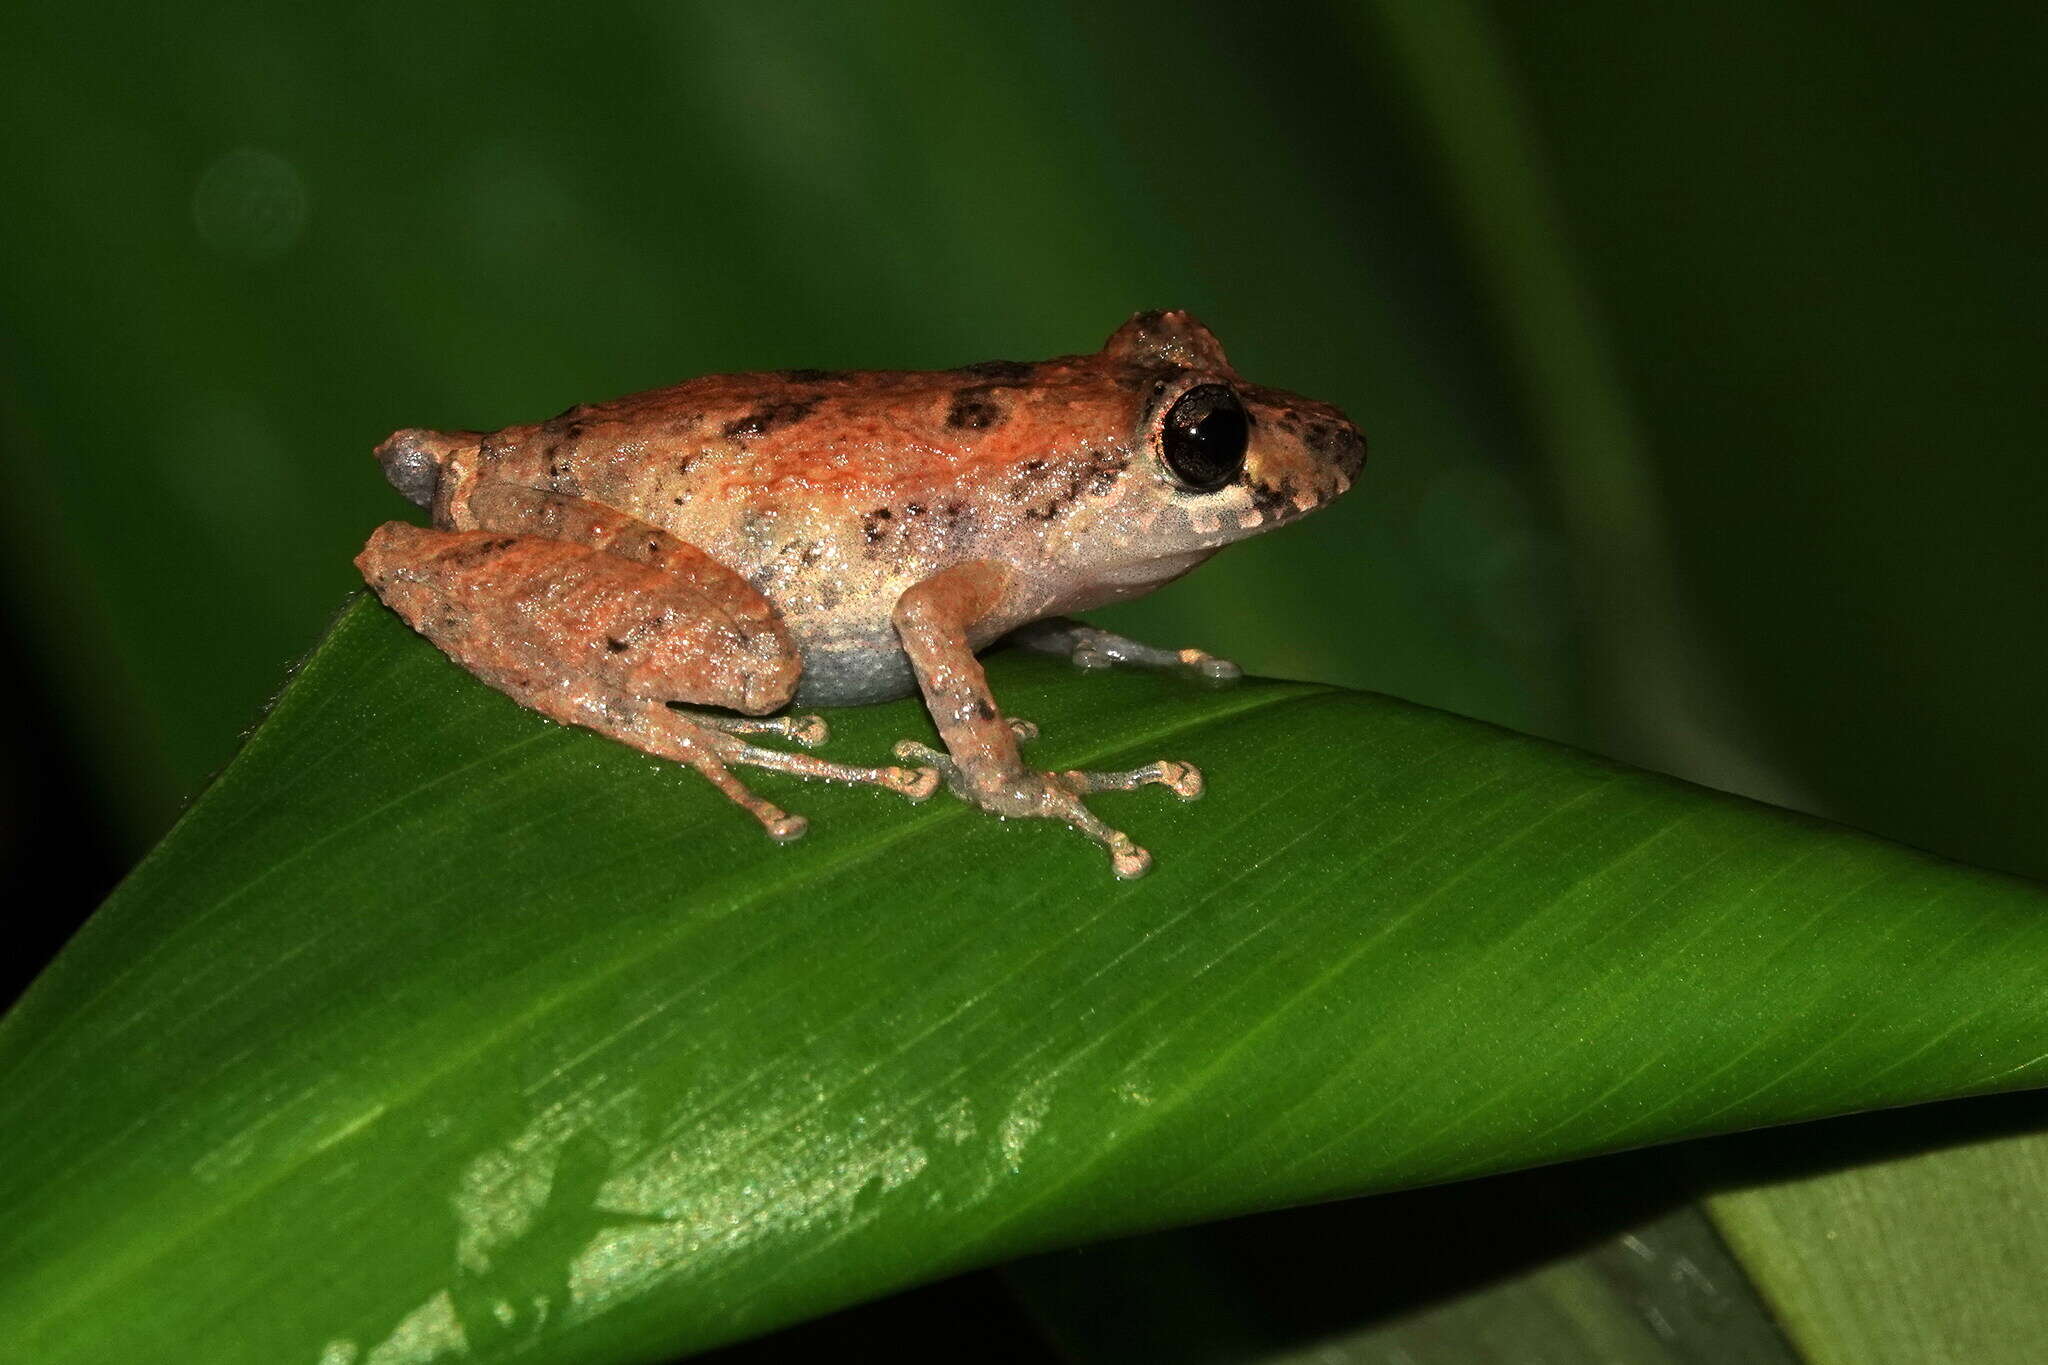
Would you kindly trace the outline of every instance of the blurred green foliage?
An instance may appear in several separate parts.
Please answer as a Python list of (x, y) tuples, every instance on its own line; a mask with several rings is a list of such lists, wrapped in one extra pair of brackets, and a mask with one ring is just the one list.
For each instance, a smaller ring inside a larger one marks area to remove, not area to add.
[(698, 372), (774, 366), (930, 365), (1087, 349), (1132, 308), (1184, 305), (1214, 324), (1247, 374), (1342, 404), (1374, 438), (1366, 483), (1339, 507), (1120, 614), (1135, 629), (1203, 642), (1260, 670), (1382, 689), (1757, 793), (1978, 863), (2048, 874), (2048, 728), (2040, 724), (2048, 487), (2038, 432), (2048, 184), (2033, 170), (2042, 124), (2037, 12), (1737, 2), (1716, 8), (1389, 3), (1286, 7), (1037, 4), (450, 6), (29, 3), (0, 13), (0, 176), (11, 210), (0, 219), (0, 454), (7, 466), (5, 589), (28, 664), (137, 851), (207, 777), (355, 580), (347, 560), (374, 523), (405, 511), (366, 456), (397, 425), (492, 426)]

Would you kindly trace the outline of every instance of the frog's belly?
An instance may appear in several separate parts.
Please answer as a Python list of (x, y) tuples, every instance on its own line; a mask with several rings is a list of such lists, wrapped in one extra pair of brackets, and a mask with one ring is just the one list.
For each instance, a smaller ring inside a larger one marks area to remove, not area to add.
[(860, 705), (889, 701), (917, 693), (917, 681), (900, 643), (892, 631), (888, 634), (810, 640), (799, 644), (803, 667), (793, 701), (798, 706), (831, 706)]

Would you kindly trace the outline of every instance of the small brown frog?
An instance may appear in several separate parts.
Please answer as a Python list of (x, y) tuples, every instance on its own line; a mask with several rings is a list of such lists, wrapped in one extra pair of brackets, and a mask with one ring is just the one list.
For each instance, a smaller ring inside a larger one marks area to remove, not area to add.
[[(1184, 575), (1224, 545), (1297, 519), (1349, 489), (1366, 459), (1363, 436), (1335, 407), (1241, 381), (1212, 333), (1184, 312), (1143, 312), (1118, 329), (1099, 352), (1032, 363), (993, 361), (942, 372), (776, 372), (705, 377), (491, 433), (400, 430), (375, 452), (393, 486), (432, 512), (433, 530), (395, 521), (378, 529), (356, 562), (371, 587), (412, 626), (478, 678), (544, 714), (694, 767), (781, 841), (801, 836), (807, 824), (752, 793), (730, 770), (736, 765), (884, 788), (920, 801), (944, 778), (959, 797), (999, 816), (1057, 818), (1107, 847), (1117, 876), (1143, 874), (1151, 856), (1084, 806), (1084, 795), (1156, 783), (1189, 800), (1203, 791), (1197, 769), (1168, 759), (1123, 772), (1039, 772), (1019, 757), (1036, 728), (999, 710), (976, 653), (1002, 639), (1067, 655), (1080, 666), (1177, 666), (1229, 680), (1236, 666), (1196, 649), (1159, 650), (1069, 619), (1066, 614), (1138, 596)], [(894, 699), (922, 688), (945, 752), (906, 739), (894, 752), (910, 766), (860, 767), (756, 745), (746, 736), (776, 735), (808, 749), (827, 737), (817, 716), (767, 717), (789, 705), (856, 705)]]

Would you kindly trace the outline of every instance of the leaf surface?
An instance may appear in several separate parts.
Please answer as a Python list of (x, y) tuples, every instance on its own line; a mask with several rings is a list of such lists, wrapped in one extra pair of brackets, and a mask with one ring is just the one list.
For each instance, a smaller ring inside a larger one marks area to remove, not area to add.
[[(348, 609), (238, 758), (0, 1026), (0, 1329), (31, 1360), (399, 1362), (428, 1359), (639, 1362), (737, 1337), (952, 1270), (1090, 1238), (1744, 1127), (2038, 1083), (2048, 1071), (2048, 902), (2040, 888), (1390, 698), (1266, 680), (1218, 691), (1176, 676), (1081, 677), (1054, 659), (993, 659), (997, 696), (1046, 731), (1034, 753), (1052, 768), (1184, 757), (1205, 768), (1211, 794), (1187, 806), (1155, 793), (1097, 800), (1158, 857), (1152, 876), (1118, 884), (1095, 848), (1058, 827), (761, 777), (759, 788), (813, 820), (805, 841), (778, 848), (690, 772), (537, 718), (471, 681), (372, 602)], [(858, 761), (930, 726), (913, 702), (834, 713), (831, 754)]]

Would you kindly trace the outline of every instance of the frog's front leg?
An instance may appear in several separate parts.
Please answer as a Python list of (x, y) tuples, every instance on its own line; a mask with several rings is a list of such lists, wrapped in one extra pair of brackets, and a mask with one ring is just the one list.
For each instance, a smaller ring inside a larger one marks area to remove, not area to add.
[(1007, 579), (1007, 569), (991, 561), (976, 561), (946, 570), (904, 592), (892, 616), (945, 747), (943, 755), (914, 740), (896, 746), (897, 757), (937, 766), (959, 797), (998, 816), (1058, 819), (1107, 847), (1116, 875), (1131, 878), (1146, 872), (1152, 859), (1125, 834), (1106, 825), (1081, 801), (1084, 794), (1158, 783), (1187, 801), (1202, 794), (1202, 775), (1191, 765), (1167, 759), (1122, 772), (1041, 772), (1024, 766), (1017, 745), (1036, 731), (1005, 718), (996, 705), (969, 638), (975, 624), (995, 611)]
[[(379, 596), (417, 630), (480, 680), (555, 720), (592, 729), (649, 753), (689, 764), (781, 841), (801, 836), (806, 822), (754, 794), (729, 769), (741, 764), (812, 778), (876, 785), (917, 800), (934, 790), (938, 775), (930, 770), (859, 767), (758, 747), (741, 736), (768, 732), (808, 745), (824, 737), (817, 717), (762, 719), (684, 709), (712, 705), (758, 714), (787, 704), (801, 670), (793, 648), (774, 610), (743, 580), (693, 547), (615, 513), (569, 508), (552, 528), (577, 539), (479, 529), (448, 532), (389, 522), (375, 533), (356, 563)], [(523, 527), (532, 521), (507, 515), (493, 520)]]
[(1242, 670), (1233, 662), (1194, 648), (1166, 649), (1152, 646), (1071, 618), (1055, 617), (1027, 624), (1010, 633), (1008, 641), (1035, 651), (1065, 655), (1078, 667), (1092, 671), (1122, 664), (1156, 668), (1186, 667), (1204, 678), (1219, 682), (1233, 682), (1242, 677)]

